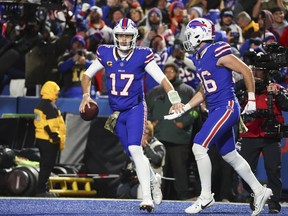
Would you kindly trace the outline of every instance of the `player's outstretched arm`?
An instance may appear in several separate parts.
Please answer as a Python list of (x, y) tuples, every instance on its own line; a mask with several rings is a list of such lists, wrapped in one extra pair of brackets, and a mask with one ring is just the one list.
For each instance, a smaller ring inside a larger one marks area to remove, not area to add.
[(182, 111), (178, 113), (174, 112), (173, 107), (173, 106), (170, 108), (169, 113), (171, 114), (164, 116), (164, 119), (171, 120), (172, 120), (181, 116), (187, 111), (201, 104), (205, 99), (204, 89), (201, 86), (198, 92), (192, 97), (188, 103), (183, 106)]
[(181, 102), (181, 99), (178, 93), (174, 88), (170, 82), (167, 78), (168, 77), (164, 77), (161, 82), (161, 84), (163, 87), (165, 91), (168, 95), (168, 97), (172, 105), (172, 110), (176, 113), (180, 113), (184, 111), (184, 106)]
[(242, 110), (242, 114), (250, 114), (256, 111), (255, 91), (255, 82), (253, 74), (251, 69), (241, 60), (232, 54), (221, 57), (218, 61), (216, 65), (226, 67), (234, 71), (242, 74), (248, 93), (248, 101), (243, 111)]

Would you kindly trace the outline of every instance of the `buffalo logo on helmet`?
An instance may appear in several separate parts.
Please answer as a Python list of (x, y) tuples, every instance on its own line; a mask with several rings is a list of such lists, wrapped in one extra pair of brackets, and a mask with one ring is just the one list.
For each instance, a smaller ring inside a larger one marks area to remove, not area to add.
[(206, 29), (209, 27), (204, 23), (200, 22), (197, 20), (198, 21), (193, 21), (189, 23), (189, 27), (194, 29), (198, 27), (199, 27), (203, 28), (201, 29), (206, 32)]

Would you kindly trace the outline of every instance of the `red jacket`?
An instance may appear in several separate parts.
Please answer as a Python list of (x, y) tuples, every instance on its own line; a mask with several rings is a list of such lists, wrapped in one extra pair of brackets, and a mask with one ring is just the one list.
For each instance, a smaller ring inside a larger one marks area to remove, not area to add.
[[(261, 117), (254, 118), (250, 117), (248, 122), (245, 122), (245, 117), (244, 120), (245, 124), (248, 129), (249, 130), (245, 133), (240, 134), (240, 137), (275, 137), (275, 135), (267, 134), (263, 131), (262, 127), (265, 122), (267, 119), (266, 114), (265, 117), (262, 115), (260, 115)], [(256, 100), (256, 109), (259, 110), (268, 109), (268, 101), (267, 92), (266, 90), (261, 94), (255, 94)], [(276, 102), (275, 98), (276, 96), (274, 94), (273, 99), (273, 111), (275, 118), (279, 123), (283, 124), (284, 122), (284, 118), (282, 115), (281, 107)]]

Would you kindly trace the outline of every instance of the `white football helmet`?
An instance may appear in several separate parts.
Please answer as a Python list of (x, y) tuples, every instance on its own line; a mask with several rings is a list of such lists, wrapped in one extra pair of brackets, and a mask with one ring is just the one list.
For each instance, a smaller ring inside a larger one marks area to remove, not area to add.
[[(122, 18), (124, 19), (119, 20), (113, 30), (114, 45), (119, 49), (123, 51), (126, 51), (131, 49), (135, 47), (136, 46), (136, 42), (138, 35), (138, 31), (137, 26), (131, 19), (127, 18)], [(117, 35), (120, 35), (118, 34), (127, 35), (133, 35), (133, 37), (131, 41), (128, 45), (120, 45), (120, 41), (117, 39)]]
[(211, 20), (203, 18), (195, 18), (188, 23), (186, 27), (185, 33), (186, 41), (182, 42), (184, 47), (187, 52), (194, 52), (196, 47), (200, 45), (202, 41), (213, 41), (215, 36), (215, 29), (214, 24)]

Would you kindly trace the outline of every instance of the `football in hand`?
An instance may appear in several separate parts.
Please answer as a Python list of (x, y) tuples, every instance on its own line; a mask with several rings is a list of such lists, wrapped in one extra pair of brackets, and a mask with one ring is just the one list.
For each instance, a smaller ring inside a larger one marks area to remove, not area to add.
[(85, 107), (85, 112), (81, 113), (80, 111), (80, 114), (81, 118), (86, 121), (90, 121), (94, 119), (98, 116), (99, 110), (99, 109), (98, 105), (92, 102), (88, 103), (90, 104), (90, 108), (88, 108), (87, 104)]

